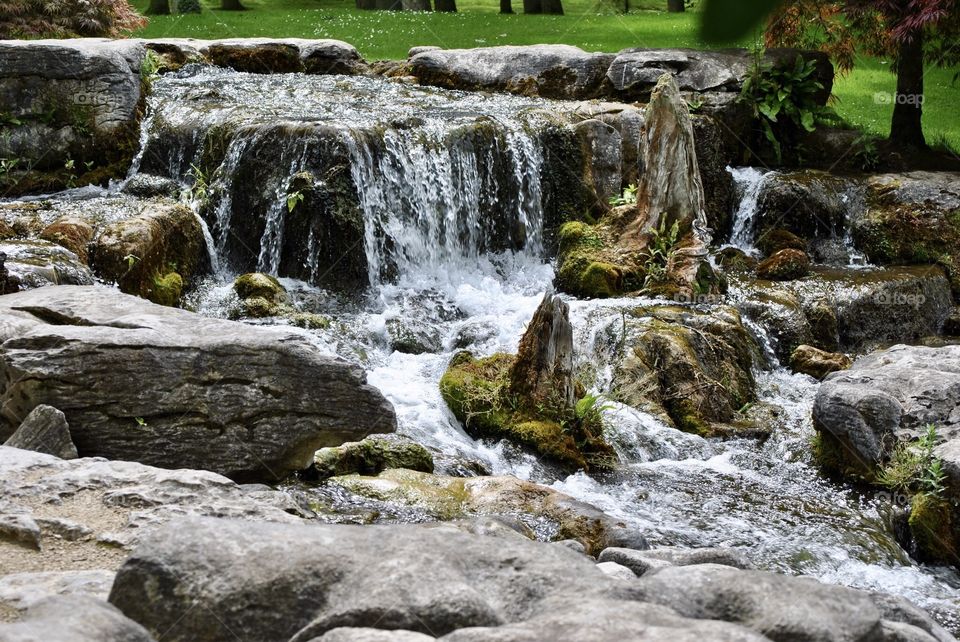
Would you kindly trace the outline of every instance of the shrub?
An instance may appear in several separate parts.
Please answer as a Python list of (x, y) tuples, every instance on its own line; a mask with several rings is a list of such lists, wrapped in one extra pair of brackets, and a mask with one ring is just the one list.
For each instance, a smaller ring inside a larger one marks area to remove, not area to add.
[(126, 0), (0, 0), (0, 39), (50, 37), (55, 38), (78, 37), (113, 37), (125, 35), (146, 25), (146, 20), (136, 12)]

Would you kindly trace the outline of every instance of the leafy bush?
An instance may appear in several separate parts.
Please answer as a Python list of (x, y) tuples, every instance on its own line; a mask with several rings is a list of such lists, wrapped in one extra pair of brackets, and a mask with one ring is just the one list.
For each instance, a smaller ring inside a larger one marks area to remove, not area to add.
[(946, 473), (943, 469), (942, 461), (933, 454), (933, 450), (937, 443), (936, 427), (931, 424), (924, 435), (914, 443), (905, 442), (898, 444), (885, 468), (881, 472), (878, 479), (880, 484), (893, 490), (913, 494), (924, 494), (933, 497), (941, 497), (945, 490)]
[(0, 39), (50, 37), (55, 38), (78, 37), (113, 37), (125, 35), (146, 25), (146, 20), (136, 12), (126, 0), (0, 0)]
[(817, 94), (823, 90), (823, 85), (815, 79), (816, 62), (798, 55), (793, 66), (778, 67), (762, 63), (759, 54), (753, 69), (744, 82), (740, 99), (751, 106), (766, 138), (773, 148), (778, 162), (782, 161), (782, 147), (780, 140), (789, 126), (811, 132), (815, 130), (818, 116), (822, 109), (816, 100)]

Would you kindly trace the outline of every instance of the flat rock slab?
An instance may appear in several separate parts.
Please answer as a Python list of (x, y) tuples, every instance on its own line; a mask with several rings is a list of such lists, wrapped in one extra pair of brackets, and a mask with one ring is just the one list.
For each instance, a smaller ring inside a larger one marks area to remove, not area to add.
[(309, 466), (317, 449), (363, 438), (370, 433), (394, 432), (396, 420), (393, 408), (377, 390), (365, 383), (365, 373), (341, 360), (322, 354), (298, 333), (208, 318), (179, 309), (163, 307), (106, 287), (47, 287), (0, 298), (0, 372), (3, 378), (0, 436), (10, 435), (31, 410), (41, 404), (53, 405), (66, 415), (79, 455), (141, 462), (150, 465), (208, 470), (245, 480), (278, 479)]
[(142, 627), (125, 617), (114, 607), (104, 601), (82, 596), (65, 596), (46, 599), (30, 607), (23, 621), (10, 624), (0, 624), (0, 641), (5, 642), (33, 642), (37, 640), (55, 640), (59, 642), (154, 642), (154, 638)]

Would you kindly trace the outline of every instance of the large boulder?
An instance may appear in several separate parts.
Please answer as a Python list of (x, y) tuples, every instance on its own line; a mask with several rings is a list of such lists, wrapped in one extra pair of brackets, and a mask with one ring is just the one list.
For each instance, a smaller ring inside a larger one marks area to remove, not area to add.
[(4, 105), (5, 118), (0, 123), (0, 157), (21, 159), (19, 164), (0, 178), (0, 187), (6, 195), (50, 191), (87, 183), (100, 183), (125, 171), (136, 149), (143, 94), (141, 68), (146, 52), (142, 44), (134, 40), (72, 39), (68, 40), (0, 40), (0, 104)]
[(586, 99), (599, 97), (610, 64), (614, 58), (613, 54), (589, 53), (569, 45), (506, 46), (468, 49), (420, 51), (410, 58), (409, 65), (412, 75), (416, 76), (420, 83), (461, 90), (495, 90), (560, 99)]
[[(0, 568), (0, 605), (9, 604), (19, 610), (48, 595), (81, 593), (96, 596), (102, 594), (103, 573), (112, 573), (141, 538), (172, 519), (186, 515), (235, 517), (251, 521), (298, 523), (315, 516), (295, 492), (270, 490), (262, 486), (241, 486), (226, 478), (207, 471), (161, 469), (132, 462), (110, 461), (99, 458), (64, 460), (48, 455), (0, 445), (0, 525), (18, 523), (36, 528), (35, 545), (26, 546), (0, 534), (0, 556), (5, 562)], [(108, 593), (112, 577), (106, 584)]]
[(46, 403), (64, 411), (80, 456), (98, 455), (161, 466), (206, 469), (238, 478), (277, 479), (311, 464), (314, 451), (375, 432), (392, 432), (397, 424), (393, 408), (380, 393), (365, 383), (362, 371), (337, 359), (323, 355), (303, 338), (289, 331), (247, 326), (161, 306), (102, 287), (49, 287), (0, 298), (0, 368), (4, 373), (0, 436), (8, 436), (35, 406)]

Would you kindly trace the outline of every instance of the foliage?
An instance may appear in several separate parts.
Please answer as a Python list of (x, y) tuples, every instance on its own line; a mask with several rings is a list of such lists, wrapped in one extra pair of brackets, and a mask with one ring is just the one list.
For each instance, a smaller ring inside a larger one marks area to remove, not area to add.
[(146, 20), (136, 12), (126, 0), (0, 0), (0, 39), (35, 37), (114, 37), (126, 35), (145, 26)]
[(751, 107), (755, 117), (761, 125), (765, 137), (773, 148), (778, 162), (782, 160), (781, 138), (786, 124), (810, 132), (816, 128), (817, 116), (821, 109), (816, 99), (817, 94), (823, 90), (823, 85), (815, 79), (816, 62), (798, 55), (793, 66), (774, 66), (762, 63), (758, 52), (753, 70), (744, 81), (740, 99)]
[(304, 200), (304, 195), (301, 190), (296, 190), (287, 194), (286, 198), (286, 202), (287, 208), (289, 213), (291, 213), (296, 209), (297, 205)]
[(880, 484), (894, 491), (916, 494), (924, 494), (933, 497), (942, 497), (945, 490), (946, 474), (943, 469), (942, 461), (933, 454), (933, 450), (937, 443), (936, 427), (931, 424), (926, 427), (926, 432), (914, 443), (904, 442), (897, 445), (888, 463), (881, 471), (877, 479)]
[(636, 204), (637, 200), (637, 192), (638, 188), (636, 184), (631, 184), (623, 190), (621, 195), (612, 197), (608, 200), (611, 206), (619, 206)]
[(151, 50), (147, 50), (140, 66), (140, 77), (146, 91), (149, 92), (152, 88), (152, 83), (157, 77), (162, 64), (162, 60), (158, 54)]
[(855, 149), (854, 156), (855, 162), (862, 170), (867, 172), (876, 170), (881, 164), (880, 152), (877, 146), (877, 142), (874, 137), (867, 135), (863, 135), (856, 140), (854, 144)]
[(191, 162), (189, 173), (188, 173), (194, 181), (189, 190), (189, 198), (194, 201), (202, 201), (207, 198), (209, 191), (209, 187), (208, 178), (201, 168)]
[(659, 227), (650, 231), (650, 235), (644, 267), (645, 275), (644, 288), (663, 282), (666, 277), (668, 263), (679, 238), (679, 221), (675, 221), (671, 227), (667, 230), (667, 215), (661, 215)]

